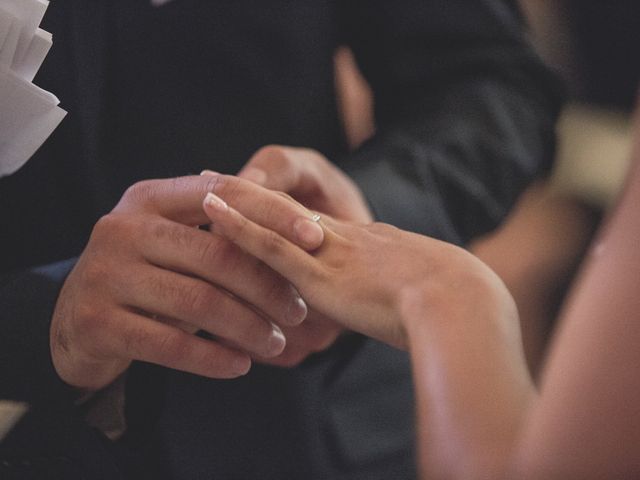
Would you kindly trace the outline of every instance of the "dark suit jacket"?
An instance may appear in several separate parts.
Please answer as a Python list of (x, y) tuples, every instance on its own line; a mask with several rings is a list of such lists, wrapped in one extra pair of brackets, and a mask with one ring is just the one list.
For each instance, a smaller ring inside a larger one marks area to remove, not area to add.
[(615, 2), (604, 2), (596, 0), (568, 0), (566, 4), (567, 14), (575, 41), (580, 85), (576, 86), (580, 99), (607, 107), (631, 111), (637, 103), (637, 94), (640, 81), (640, 62), (638, 58), (640, 50), (640, 4), (635, 0), (619, 0)]
[[(61, 284), (73, 261), (38, 269), (28, 268), (79, 255), (94, 222), (111, 208), (125, 186), (139, 179), (192, 173), (206, 167), (234, 173), (259, 146), (271, 142), (317, 148), (350, 173), (363, 190), (378, 220), (459, 243), (496, 226), (526, 183), (549, 168), (553, 145), (553, 124), (558, 106), (557, 87), (526, 44), (514, 2), (498, 0), (298, 0), (174, 1), (155, 11), (145, 1), (53, 0), (46, 21), (56, 43), (37, 81), (58, 94), (70, 115), (30, 163), (16, 175), (0, 181), (2, 241), (0, 288), (0, 396), (25, 399), (36, 405), (54, 405), (65, 435), (50, 434), (52, 441), (39, 450), (65, 456), (91, 479), (119, 469), (150, 473), (149, 462), (159, 467), (152, 477), (241, 479), (400, 478), (413, 476), (411, 382), (406, 355), (355, 335), (290, 371), (257, 366), (246, 378), (231, 382), (218, 382), (138, 364), (130, 373), (128, 392), (129, 435), (116, 447), (94, 440), (91, 461), (79, 454), (78, 443), (94, 437), (69, 412), (70, 395), (52, 370), (48, 347), (48, 323)], [(349, 44), (374, 91), (377, 135), (355, 153), (347, 152), (335, 104), (331, 56), (337, 44)], [(29, 455), (29, 429), (22, 429), (9, 442), (12, 456)], [(201, 42), (211, 42), (210, 48), (197, 48)]]

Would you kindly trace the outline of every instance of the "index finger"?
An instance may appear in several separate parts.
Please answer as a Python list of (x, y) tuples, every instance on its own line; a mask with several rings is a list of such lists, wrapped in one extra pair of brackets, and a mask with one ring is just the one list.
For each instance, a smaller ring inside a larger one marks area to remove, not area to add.
[(227, 203), (215, 194), (208, 193), (203, 202), (203, 208), (212, 221), (219, 223), (222, 227), (221, 234), (247, 252), (259, 259), (293, 283), (304, 297), (303, 290), (307, 283), (309, 274), (317, 271), (318, 263), (314, 257), (286, 239), (273, 230), (264, 227), (253, 221)]
[(187, 176), (174, 178), (146, 180), (136, 183), (127, 189), (113, 212), (142, 212), (153, 213), (179, 223), (192, 226), (208, 224), (209, 220), (203, 212), (201, 206), (202, 198), (207, 192), (212, 191), (217, 179), (213, 177), (203, 176)]
[(209, 224), (210, 220), (202, 209), (202, 199), (210, 192), (222, 194), (246, 214), (248, 218), (267, 222), (273, 229), (292, 242), (308, 250), (312, 250), (320, 246), (324, 238), (324, 231), (312, 220), (313, 214), (285, 194), (264, 194), (269, 191), (248, 181), (236, 177), (210, 172), (199, 176), (191, 176), (138, 182), (127, 190), (114, 211), (141, 211), (152, 212), (170, 220), (183, 224), (193, 226)]
[[(260, 224), (268, 225), (274, 231), (293, 243), (306, 250), (313, 250), (320, 247), (324, 239), (324, 232), (317, 222), (315, 214), (286, 194), (279, 192), (274, 192), (247, 180), (232, 176), (215, 174), (208, 174), (217, 180), (209, 192), (222, 197), (247, 218)], [(200, 200), (202, 206), (202, 196)]]

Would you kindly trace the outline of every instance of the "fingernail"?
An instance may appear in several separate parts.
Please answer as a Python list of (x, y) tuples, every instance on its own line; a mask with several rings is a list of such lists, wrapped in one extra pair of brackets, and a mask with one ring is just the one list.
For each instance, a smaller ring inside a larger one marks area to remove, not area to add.
[(267, 175), (265, 171), (254, 167), (250, 167), (245, 170), (239, 174), (239, 177), (252, 182), (259, 185), (264, 185), (267, 179)]
[(266, 356), (276, 356), (280, 354), (284, 349), (286, 344), (286, 340), (284, 335), (280, 328), (276, 325), (272, 325), (272, 332), (270, 337), (267, 343), (267, 349)]
[(302, 247), (311, 249), (319, 247), (322, 243), (324, 238), (324, 232), (321, 225), (317, 222), (305, 217), (297, 219), (294, 224), (294, 232)]
[(213, 176), (220, 175), (220, 173), (212, 170), (206, 169), (200, 173), (200, 176)]
[(238, 376), (242, 376), (247, 374), (251, 368), (252, 363), (250, 357), (246, 356), (240, 356), (232, 361), (232, 366), (233, 374)]
[(289, 307), (286, 315), (286, 319), (289, 325), (296, 326), (303, 322), (306, 317), (308, 312), (308, 308), (306, 304), (302, 298), (296, 293), (296, 297), (294, 301), (289, 304)]
[(224, 212), (228, 210), (228, 206), (226, 202), (219, 197), (214, 194), (209, 192), (205, 198), (205, 204), (210, 207), (220, 212)]

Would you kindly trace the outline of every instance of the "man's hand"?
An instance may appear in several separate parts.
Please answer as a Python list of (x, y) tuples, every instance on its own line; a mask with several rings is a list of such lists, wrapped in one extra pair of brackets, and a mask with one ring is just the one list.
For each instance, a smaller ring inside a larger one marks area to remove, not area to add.
[(317, 151), (309, 149), (279, 146), (266, 146), (259, 150), (242, 169), (238, 176), (249, 180), (271, 190), (285, 192), (306, 207), (342, 220), (360, 223), (372, 223), (373, 216), (359, 188), (348, 176)]
[[(250, 367), (250, 356), (272, 357), (282, 353), (286, 341), (280, 327), (298, 325), (306, 317), (306, 306), (292, 286), (269, 268), (220, 236), (195, 227), (210, 223), (202, 209), (202, 200), (209, 191), (233, 196), (238, 202), (252, 204), (251, 192), (241, 186), (248, 183), (232, 177), (202, 176), (141, 182), (130, 188), (113, 211), (97, 222), (87, 246), (63, 287), (53, 315), (50, 339), (53, 363), (60, 377), (70, 385), (91, 390), (102, 388), (119, 376), (133, 360), (141, 360), (213, 378), (229, 378), (245, 374)], [(308, 218), (308, 212), (282, 196), (273, 196), (273, 202), (262, 203), (252, 211), (257, 215), (272, 219), (283, 235), (305, 248), (316, 249), (322, 242), (322, 229)], [(192, 334), (197, 331), (207, 332), (210, 340)]]
[[(239, 176), (272, 190), (285, 192), (307, 207), (321, 213), (325, 213), (339, 219), (359, 223), (369, 223), (373, 221), (373, 216), (362, 194), (354, 182), (343, 172), (317, 151), (299, 148), (279, 146), (268, 146), (260, 149), (240, 172)], [(264, 362), (279, 366), (294, 366), (303, 361), (307, 356), (324, 350), (333, 344), (344, 329), (332, 320), (314, 312), (310, 312), (308, 320), (302, 326), (283, 329), (288, 342), (282, 355), (269, 359), (260, 359)]]
[(288, 368), (296, 366), (303, 362), (310, 355), (324, 351), (333, 345), (338, 337), (346, 330), (343, 327), (333, 320), (311, 309), (305, 321), (298, 326), (292, 327), (283, 327), (282, 330), (286, 338), (286, 345), (284, 351), (279, 355), (271, 358), (255, 357), (253, 358), (259, 362), (275, 366)]

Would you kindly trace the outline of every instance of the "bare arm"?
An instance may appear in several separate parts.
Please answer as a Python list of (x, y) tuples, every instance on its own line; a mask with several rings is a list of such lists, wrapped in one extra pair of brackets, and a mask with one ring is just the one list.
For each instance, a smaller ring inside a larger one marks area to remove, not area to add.
[(207, 196), (205, 211), (224, 235), (292, 281), (312, 307), (350, 328), (412, 352), (417, 392), (421, 459), (427, 478), (626, 478), (640, 473), (640, 384), (637, 380), (637, 367), (640, 363), (640, 329), (637, 322), (640, 300), (637, 294), (640, 277), (640, 215), (636, 212), (640, 201), (640, 168), (636, 166), (624, 197), (598, 242), (561, 324), (543, 381), (541, 395), (536, 394), (524, 360), (517, 314), (511, 297), (498, 277), (476, 257), (448, 244), (379, 224), (359, 226), (324, 218), (325, 238), (322, 247), (309, 254), (264, 226), (252, 222), (215, 196)]
[(530, 371), (538, 382), (540, 373), (561, 302), (592, 239), (599, 217), (594, 210), (573, 196), (556, 191), (546, 181), (530, 186), (520, 198), (516, 206), (498, 229), (472, 243), (469, 247), (470, 251), (488, 265), (506, 284), (517, 305), (525, 352)]
[(525, 361), (516, 308), (507, 291), (486, 267), (467, 262), (453, 269), (452, 276), (459, 276), (458, 280), (427, 279), (421, 288), (408, 290), (403, 299), (402, 310), (413, 367), (418, 419), (418, 455), (420, 470), (425, 478), (469, 479), (502, 477), (530, 405), (535, 399), (535, 389)]
[[(355, 225), (325, 217), (321, 220), (325, 233), (323, 245), (310, 254), (268, 229), (268, 221), (256, 224), (234, 208), (242, 209), (229, 197), (229, 205), (211, 194), (204, 202), (205, 211), (220, 233), (289, 279), (312, 308), (334, 319), (346, 327), (412, 352), (421, 424), (421, 454), (429, 474), (451, 478), (471, 478), (502, 471), (534, 393), (524, 358), (515, 304), (499, 277), (473, 255), (450, 244), (381, 224)], [(263, 191), (265, 197), (275, 194)]]
[(623, 197), (606, 227), (597, 240), (563, 317), (560, 330), (556, 337), (542, 381), (541, 396), (534, 408), (524, 433), (516, 468), (520, 478), (579, 478), (631, 478), (640, 474), (640, 384), (637, 367), (640, 363), (640, 251), (638, 247), (640, 235), (640, 164), (636, 163)]

